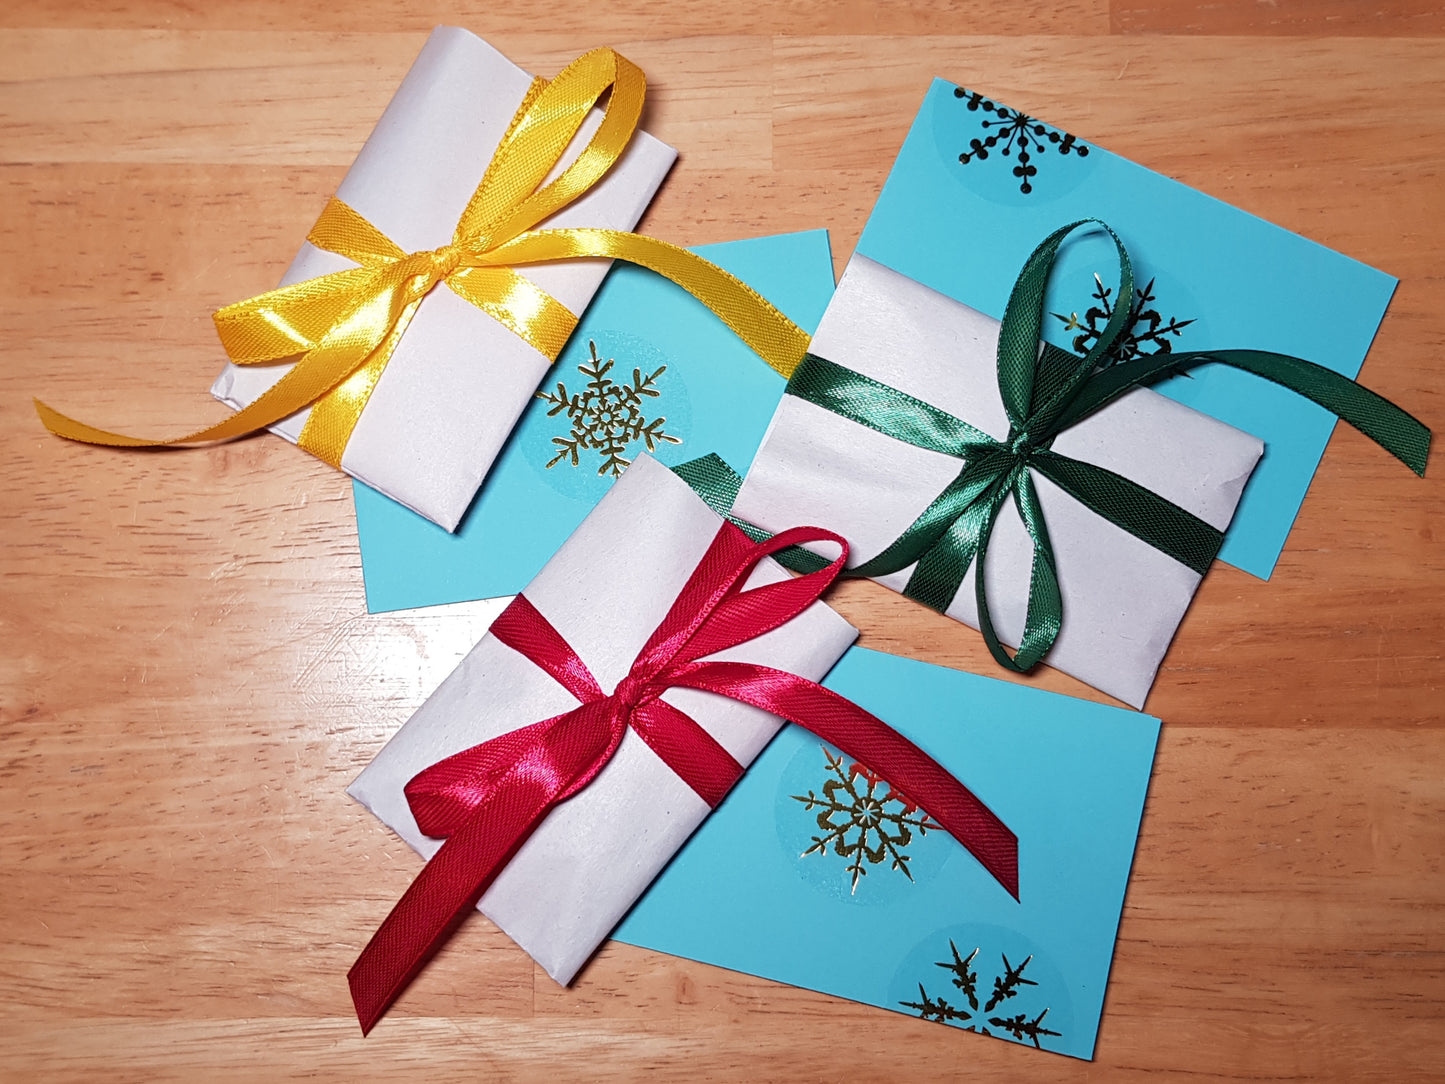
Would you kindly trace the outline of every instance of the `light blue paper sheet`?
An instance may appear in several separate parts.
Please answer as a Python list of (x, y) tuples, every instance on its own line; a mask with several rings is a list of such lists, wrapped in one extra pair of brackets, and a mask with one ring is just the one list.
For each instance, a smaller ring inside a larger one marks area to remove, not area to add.
[[(644, 449), (669, 466), (714, 451), (742, 469), (751, 462), (786, 383), (709, 311), (679, 287), (647, 271), (618, 262), (603, 284), (540, 391), (556, 398), (533, 400), (454, 536), (357, 482), (354, 493), (368, 611), (377, 612), (507, 595), (521, 590), (613, 483), (610, 454), (594, 447), (579, 447), (575, 467), (569, 454), (547, 467), (574, 432), (568, 408), (575, 407), (581, 429), (594, 435), (604, 426), (634, 421), (617, 455), (628, 460)], [(834, 281), (827, 232), (820, 230), (700, 247), (697, 251), (752, 285), (803, 328), (814, 329), (833, 291)], [(599, 377), (594, 374), (609, 359), (615, 364)]]
[[(948, 1024), (1011, 1039), (1007, 1021), (1037, 1026), (1040, 1049), (1091, 1058), (1160, 724), (1146, 715), (854, 647), (824, 683), (893, 724), (953, 772), (998, 814), (1020, 839), (1020, 902), (1014, 901), (958, 843), (936, 828), (897, 845), (913, 880), (894, 870), (887, 848), (852, 887), (851, 861), (829, 845), (824, 853), (803, 853), (827, 833), (802, 797), (822, 797), (830, 779), (838, 805), (853, 805), (817, 738), (797, 727), (787, 726), (754, 763), (613, 934), (622, 941), (909, 1014), (970, 1014)], [(1012, 995), (990, 1006), (996, 980), (1006, 980), (1010, 968), (1020, 973)], [(971, 971), (976, 981), (976, 1010), (958, 984)], [(896, 801), (883, 801), (885, 815), (917, 818)], [(869, 791), (865, 777), (850, 778), (860, 797)], [(832, 812), (831, 824), (850, 823), (846, 813)], [(876, 799), (889, 793), (884, 783), (872, 789)], [(857, 840), (857, 828), (845, 834), (845, 845)], [(1034, 1042), (1025, 1030), (1015, 1041)]]
[[(1160, 318), (1137, 326), (1157, 333), (1140, 345), (1151, 353), (1162, 336), (1177, 350), (1246, 347), (1293, 354), (1356, 377), (1397, 282), (1393, 278), (1033, 119), (1022, 132), (1020, 114), (940, 79), (933, 82), (859, 241), (859, 252), (997, 318), (1026, 256), (1051, 230), (1080, 218), (1101, 217), (1119, 232), (1133, 258), (1138, 287), (1154, 282), (1153, 300), (1144, 306)], [(1335, 423), (1328, 411), (1264, 380), (1214, 364), (1156, 386), (1160, 391), (1265, 440), (1266, 452), (1242, 500), (1219, 556), (1245, 571), (1267, 579), (1277, 561)], [(1052, 283), (1047, 312), (1080, 317), (1082, 326), (1069, 331), (1064, 321), (1045, 317), (1051, 339), (1064, 348), (1087, 329), (1096, 272), (1115, 293), (1118, 280), (1112, 245), (1098, 234), (1067, 246)], [(1170, 319), (1189, 322), (1177, 335), (1167, 330)]]

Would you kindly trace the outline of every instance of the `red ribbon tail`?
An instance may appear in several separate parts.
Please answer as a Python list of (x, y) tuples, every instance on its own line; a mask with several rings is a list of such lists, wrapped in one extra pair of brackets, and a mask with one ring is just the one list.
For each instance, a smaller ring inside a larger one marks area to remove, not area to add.
[(348, 981), (363, 1035), (367, 1034), (471, 910), (498, 873), (550, 810), (552, 799), (535, 794), (537, 784), (513, 777), (503, 781), (489, 801), (453, 833), (423, 868), (368, 943), (348, 973)]
[(798, 724), (847, 753), (914, 801), (966, 848), (1015, 899), (1019, 898), (1018, 840), (1015, 834), (978, 798), (924, 751), (866, 710), (826, 688), (786, 672), (745, 663), (701, 662), (676, 675), (673, 683), (720, 694), (753, 705)]

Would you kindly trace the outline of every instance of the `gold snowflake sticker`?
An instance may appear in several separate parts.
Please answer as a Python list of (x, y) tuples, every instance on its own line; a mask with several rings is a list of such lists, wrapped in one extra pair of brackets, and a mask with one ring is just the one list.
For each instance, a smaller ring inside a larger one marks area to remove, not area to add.
[(665, 416), (648, 421), (644, 409), (644, 398), (658, 398), (661, 394), (656, 382), (666, 370), (665, 364), (646, 376), (639, 368), (633, 368), (631, 383), (619, 384), (609, 375), (615, 364), (615, 359), (600, 359), (595, 341), (589, 340), (590, 358), (579, 364), (578, 371), (586, 380), (581, 391), (569, 394), (564, 382), (558, 381), (554, 392), (538, 392), (536, 397), (552, 404), (546, 415), (553, 417), (563, 413), (571, 423), (569, 435), (551, 438), (559, 451), (546, 465), (547, 469), (566, 460), (573, 467), (579, 467), (583, 451), (595, 451), (601, 462), (596, 474), (619, 476), (631, 462), (628, 452), (640, 443), (651, 453), (660, 442), (680, 444), (682, 439), (664, 432)]
[(826, 855), (830, 848), (836, 855), (850, 860), (847, 869), (851, 877), (851, 891), (856, 894), (859, 879), (868, 873), (865, 863), (875, 865), (891, 859), (891, 868), (913, 881), (906, 849), (912, 842), (915, 829), (920, 837), (939, 826), (913, 802), (858, 763), (845, 764), (844, 758), (822, 749), (832, 777), (823, 783), (821, 795), (810, 789), (807, 795), (791, 795), (809, 811), (817, 811), (816, 824), (825, 834), (812, 837), (812, 844), (799, 856)]

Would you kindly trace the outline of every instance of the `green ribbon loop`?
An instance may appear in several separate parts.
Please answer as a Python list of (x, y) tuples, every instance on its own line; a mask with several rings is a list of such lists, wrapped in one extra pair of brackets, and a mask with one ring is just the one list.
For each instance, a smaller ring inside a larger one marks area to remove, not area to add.
[[(1359, 429), (1423, 477), (1431, 433), (1421, 422), (1383, 398), (1329, 369), (1293, 356), (1253, 350), (1196, 351), (1154, 355), (1100, 368), (1127, 330), (1128, 305), (1118, 305), (1090, 351), (1081, 358), (1041, 341), (1045, 293), (1060, 247), (1071, 233), (1083, 227), (1099, 227), (1112, 239), (1118, 256), (1121, 299), (1133, 295), (1133, 275), (1127, 252), (1115, 232), (1099, 219), (1083, 219), (1054, 230), (1028, 257), (1010, 295), (999, 331), (996, 378), (1011, 430), (1002, 442), (926, 402), (815, 355), (807, 355), (790, 380), (786, 392), (901, 441), (964, 461), (958, 476), (886, 550), (848, 571), (853, 576), (879, 577), (915, 565), (903, 593), (941, 612), (951, 604), (970, 566), (976, 562), (975, 587), (980, 629), (994, 658), (1009, 669), (1026, 672), (1049, 651), (1062, 625), (1062, 603), (1053, 551), (1032, 476), (1042, 474), (1089, 509), (1203, 576), (1219, 550), (1224, 532), (1118, 473), (1051, 451), (1058, 434), (1131, 390), (1207, 363), (1224, 364), (1266, 378), (1312, 400)], [(1014, 500), (1033, 547), (1027, 614), (1018, 652), (1011, 658), (995, 633), (988, 605), (984, 571), (989, 538), (1005, 501)]]

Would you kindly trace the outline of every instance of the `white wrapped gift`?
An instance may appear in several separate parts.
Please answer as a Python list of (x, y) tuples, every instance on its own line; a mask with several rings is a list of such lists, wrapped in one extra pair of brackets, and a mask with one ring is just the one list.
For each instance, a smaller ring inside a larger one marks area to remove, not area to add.
[[(828, 528), (848, 538), (854, 566), (878, 554), (901, 534), (961, 471), (959, 459), (898, 441), (794, 396), (784, 396), (733, 507), (738, 516), (773, 532), (801, 521)], [(1142, 706), (1163, 656), (1201, 580), (1198, 574), (1093, 512), (1034, 471), (1034, 479), (1052, 543), (1063, 600), (1063, 627), (1045, 661), (1136, 707)], [(997, 321), (873, 261), (854, 255), (812, 341), (811, 352), (925, 401), (1002, 440), (1010, 427), (996, 383)], [(1152, 490), (1221, 530), (1228, 526), (1245, 485), (1264, 448), (1260, 440), (1147, 389), (1136, 389), (1058, 435), (1052, 450), (1114, 471)], [(1031, 556), (1030, 539), (1011, 500), (1004, 505), (988, 545), (986, 584), (993, 624), (1001, 641), (1017, 646), (1025, 624)], [(946, 614), (977, 628), (975, 567), (971, 567)], [(911, 568), (878, 579), (899, 592), (907, 584)]]
[[(450, 290), (439, 287), (426, 296), (385, 369), (345, 448), (341, 469), (447, 529), (453, 531), (550, 364), (543, 354)], [(459, 220), (533, 79), (481, 39), (460, 28), (440, 27), (433, 31), (336, 193), (408, 253), (449, 244)], [(676, 158), (676, 150), (639, 131), (619, 161), (598, 184), (538, 228), (581, 226), (632, 230)], [(584, 310), (607, 272), (608, 260), (582, 260), (518, 270), (577, 315)], [(237, 410), (253, 401), (282, 376), (288, 366), (228, 366), (211, 387), (214, 395)], [(286, 285), (356, 266), (343, 257), (305, 243), (281, 281)], [(575, 158), (596, 129), (602, 115), (595, 111), (561, 159), (563, 168)], [(271, 430), (295, 443), (310, 413), (307, 409), (278, 422)]]
[[(708, 805), (630, 728), (615, 755), (586, 788), (551, 811), (482, 895), (478, 907), (561, 983), (567, 983), (710, 811)], [(721, 519), (677, 476), (644, 453), (631, 466), (525, 590), (526, 596), (570, 644), (606, 691), (623, 678), (697, 566), (719, 528)], [(404, 794), (404, 785), (421, 770), (488, 739), (568, 711), (578, 702), (538, 666), (488, 633), (363, 771), (348, 791), (424, 856), (431, 857), (443, 842), (421, 835)], [(761, 663), (820, 681), (856, 637), (856, 630), (822, 603), (815, 603), (795, 620), (712, 658)], [(698, 722), (744, 767), (759, 753), (781, 724), (775, 715), (714, 694), (675, 687), (662, 697)], [(788, 573), (765, 559), (747, 582), (751, 586), (783, 580)]]

